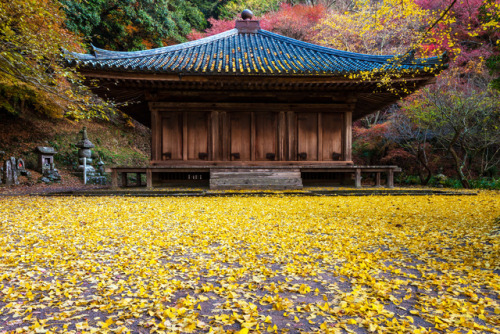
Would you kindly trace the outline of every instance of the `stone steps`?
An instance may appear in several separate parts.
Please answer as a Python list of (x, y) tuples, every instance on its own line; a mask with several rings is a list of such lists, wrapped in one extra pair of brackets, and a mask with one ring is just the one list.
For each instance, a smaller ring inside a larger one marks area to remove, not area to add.
[(300, 170), (298, 169), (257, 169), (235, 168), (233, 169), (212, 169), (210, 173), (210, 189), (218, 190), (239, 189), (281, 190), (298, 189), (302, 189), (303, 187)]

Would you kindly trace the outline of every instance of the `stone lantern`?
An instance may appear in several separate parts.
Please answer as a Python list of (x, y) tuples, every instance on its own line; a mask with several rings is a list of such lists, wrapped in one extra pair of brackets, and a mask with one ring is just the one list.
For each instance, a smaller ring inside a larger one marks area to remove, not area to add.
[[(92, 153), (91, 149), (95, 147), (93, 143), (88, 139), (86, 126), (81, 130), (82, 138), (75, 146), (79, 148), (78, 152), (79, 162), (78, 171), (83, 173), (85, 169), (87, 174), (87, 175), (91, 175), (95, 173), (95, 168), (91, 165), (92, 161)], [(84, 162), (84, 158), (87, 160)], [(85, 166), (86, 163), (86, 168)]]

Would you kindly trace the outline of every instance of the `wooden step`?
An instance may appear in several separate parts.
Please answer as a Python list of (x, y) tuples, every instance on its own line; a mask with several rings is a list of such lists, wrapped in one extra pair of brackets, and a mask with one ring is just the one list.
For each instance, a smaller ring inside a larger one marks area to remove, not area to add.
[(210, 174), (210, 189), (218, 190), (239, 189), (254, 189), (277, 190), (298, 189), (302, 189), (303, 187), (300, 170), (298, 169), (291, 169), (239, 168), (233, 169), (211, 169)]

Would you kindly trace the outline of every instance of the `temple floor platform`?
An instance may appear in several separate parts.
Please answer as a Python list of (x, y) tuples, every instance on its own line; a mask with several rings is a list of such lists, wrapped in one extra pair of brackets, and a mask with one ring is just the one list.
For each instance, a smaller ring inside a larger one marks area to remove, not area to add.
[(149, 189), (164, 186), (177, 186), (181, 187), (194, 186), (207, 187), (212, 190), (301, 190), (305, 186), (317, 185), (322, 186), (330, 185), (347, 186), (352, 185), (357, 188), (362, 188), (363, 175), (370, 177), (375, 187), (394, 188), (394, 174), (402, 170), (397, 166), (369, 166), (329, 164), (303, 164), (293, 164), (257, 165), (251, 166), (238, 164), (174, 165), (155, 165), (144, 167), (119, 167), (107, 168), (107, 172), (111, 173), (111, 185), (113, 189), (132, 186), (145, 187)]

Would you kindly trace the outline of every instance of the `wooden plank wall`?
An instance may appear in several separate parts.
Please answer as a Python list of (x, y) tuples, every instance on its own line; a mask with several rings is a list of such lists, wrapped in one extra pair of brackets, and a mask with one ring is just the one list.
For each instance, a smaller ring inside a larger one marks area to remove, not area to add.
[(173, 160), (191, 161), (195, 160), (220, 161), (351, 161), (352, 111), (315, 112), (276, 111), (268, 112), (232, 112), (215, 110), (175, 111), (161, 111), (154, 108), (151, 113), (152, 123), (152, 161)]

